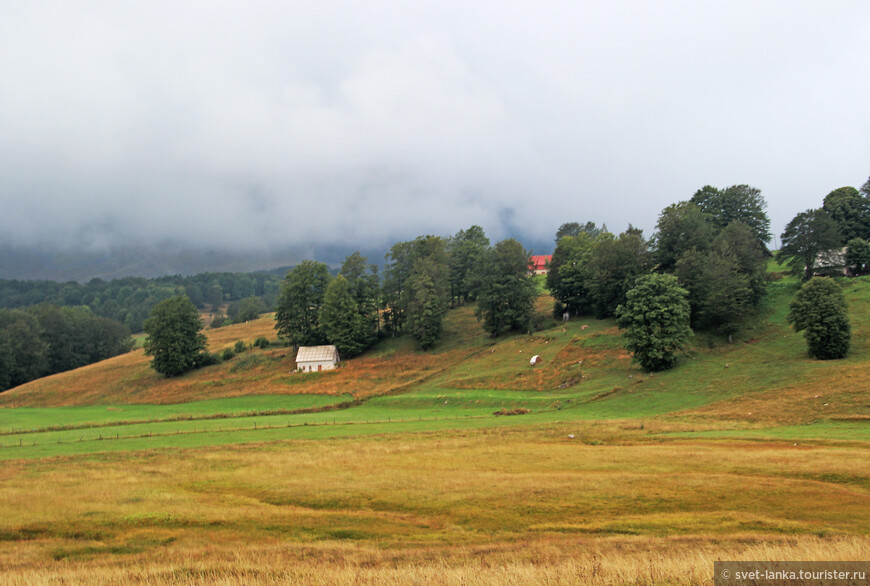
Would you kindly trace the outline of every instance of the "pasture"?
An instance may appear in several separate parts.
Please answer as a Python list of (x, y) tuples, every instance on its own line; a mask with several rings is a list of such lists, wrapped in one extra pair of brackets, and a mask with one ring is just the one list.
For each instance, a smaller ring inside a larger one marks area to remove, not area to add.
[[(4, 583), (224, 583), (523, 583), (709, 583), (715, 559), (870, 559), (870, 404), (866, 382), (870, 369), (870, 279), (845, 282), (853, 330), (853, 349), (847, 360), (826, 362), (807, 359), (803, 341), (784, 321), (793, 286), (787, 279), (772, 284), (762, 318), (733, 344), (701, 335), (673, 371), (650, 375), (633, 366), (612, 320), (579, 319), (532, 334), (490, 340), (478, 326), (469, 306), (450, 311), (444, 342), (432, 351), (420, 354), (406, 338), (390, 339), (331, 373), (291, 374), (293, 354), (287, 348), (251, 349), (227, 362), (171, 380), (152, 374), (142, 351), (28, 384), (0, 395), (0, 557)], [(263, 336), (274, 339), (272, 316), (208, 332), (212, 351)], [(528, 365), (534, 353), (545, 358), (541, 366)]]

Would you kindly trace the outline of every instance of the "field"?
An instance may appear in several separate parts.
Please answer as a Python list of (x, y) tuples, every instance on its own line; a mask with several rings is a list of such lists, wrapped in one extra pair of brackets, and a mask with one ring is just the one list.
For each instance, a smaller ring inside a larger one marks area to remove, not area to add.
[[(795, 285), (787, 279), (772, 282), (761, 319), (735, 343), (701, 335), (674, 370), (650, 376), (631, 364), (613, 321), (575, 320), (535, 333), (491, 340), (477, 324), (470, 306), (450, 311), (443, 342), (431, 352), (419, 353), (407, 338), (390, 339), (331, 373), (292, 374), (293, 352), (287, 348), (252, 349), (225, 363), (171, 380), (154, 375), (141, 351), (31, 383), (0, 395), (0, 564), (3, 583), (306, 583), (605, 584), (710, 583), (714, 559), (870, 560), (870, 345), (870, 279), (844, 281), (853, 327), (853, 349), (847, 360), (824, 362), (807, 359), (803, 339), (789, 330), (784, 317)], [(208, 332), (212, 351), (264, 336), (274, 340), (272, 316)], [(543, 356), (543, 365), (530, 367), (530, 356)]]

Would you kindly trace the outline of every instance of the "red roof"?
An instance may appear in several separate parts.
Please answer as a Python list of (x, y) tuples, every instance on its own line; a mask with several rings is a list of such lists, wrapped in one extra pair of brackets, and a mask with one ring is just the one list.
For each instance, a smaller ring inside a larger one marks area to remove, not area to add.
[(530, 269), (534, 271), (539, 270), (546, 270), (547, 266), (552, 259), (552, 255), (532, 255), (529, 260)]

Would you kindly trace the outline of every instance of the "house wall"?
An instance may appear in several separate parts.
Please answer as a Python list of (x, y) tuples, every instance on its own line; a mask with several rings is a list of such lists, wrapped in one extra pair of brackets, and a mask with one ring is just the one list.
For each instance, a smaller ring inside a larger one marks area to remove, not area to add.
[(317, 372), (319, 366), (323, 371), (334, 369), (336, 366), (335, 362), (331, 360), (325, 361), (297, 362), (297, 369), (307, 372)]

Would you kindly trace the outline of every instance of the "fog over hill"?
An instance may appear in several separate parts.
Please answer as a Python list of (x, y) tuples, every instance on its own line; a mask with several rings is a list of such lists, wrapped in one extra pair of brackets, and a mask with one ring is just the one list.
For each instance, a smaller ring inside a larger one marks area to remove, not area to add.
[[(41, 280), (86, 282), (94, 277), (108, 280), (127, 276), (156, 277), (167, 275), (190, 275), (206, 272), (240, 272), (273, 271), (279, 272), (306, 259), (316, 259), (336, 269), (349, 254), (359, 250), (373, 264), (382, 266), (388, 247), (373, 247), (361, 242), (359, 246), (345, 245), (300, 247), (257, 251), (230, 251), (217, 248), (197, 249), (177, 245), (116, 247), (101, 251), (73, 250), (54, 251), (43, 248), (24, 248), (0, 247), (0, 279)], [(537, 240), (526, 238), (521, 241), (531, 253), (550, 254), (554, 243), (550, 240)]]
[(650, 236), (660, 210), (705, 186), (753, 185), (766, 197), (774, 235), (798, 212), (819, 206), (825, 194), (843, 185), (861, 186), (870, 174), (869, 107), (870, 3), (845, 1), (826, 5), (797, 1), (702, 3), (685, 0), (663, 3), (475, 2), (280, 2), (276, 0), (198, 5), (160, 0), (138, 3), (15, 2), (5, 3), (0, 29), (0, 247), (4, 247), (0, 276), (108, 276), (287, 265), (315, 253), (330, 263), (352, 250), (386, 250), (391, 243), (424, 234), (449, 235), (477, 223), (494, 242), (512, 235), (540, 253), (563, 221), (606, 223), (617, 234), (631, 222)]

